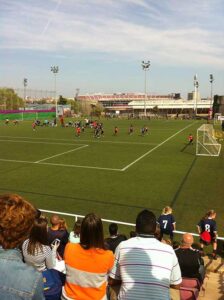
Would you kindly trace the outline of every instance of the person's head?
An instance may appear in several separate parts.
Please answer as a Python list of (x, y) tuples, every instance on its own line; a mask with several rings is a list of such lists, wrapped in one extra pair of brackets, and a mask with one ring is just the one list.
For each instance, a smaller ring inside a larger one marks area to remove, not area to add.
[(77, 220), (74, 225), (74, 226), (73, 230), (75, 235), (80, 235), (82, 221), (81, 220)]
[(213, 210), (211, 210), (207, 212), (207, 217), (210, 218), (215, 219), (216, 215), (216, 212)]
[(167, 206), (163, 208), (162, 213), (163, 214), (172, 214), (172, 208), (168, 206)]
[(67, 226), (65, 219), (61, 218), (63, 219), (60, 219), (59, 224), (59, 228), (57, 229), (62, 230), (67, 230), (68, 227)]
[(60, 217), (58, 215), (54, 214), (55, 215), (52, 215), (50, 219), (50, 224), (51, 222), (52, 227), (59, 227), (60, 223)]
[(80, 242), (81, 246), (85, 249), (96, 248), (100, 248), (105, 249), (104, 242), (103, 227), (101, 219), (96, 215), (93, 213), (89, 213), (91, 214), (86, 215), (82, 222), (81, 227), (80, 238)]
[(118, 225), (115, 223), (111, 223), (109, 226), (109, 232), (111, 236), (117, 235), (118, 231)]
[(46, 218), (44, 217), (39, 217), (41, 218), (36, 218), (34, 221), (33, 226), (30, 232), (29, 239), (31, 240), (40, 242), (42, 244), (46, 244), (47, 238), (47, 227), (48, 223)]
[(182, 246), (187, 247), (189, 247), (190, 248), (194, 241), (193, 236), (191, 233), (185, 233), (184, 235), (183, 233), (182, 239), (182, 243), (181, 241)]
[(139, 234), (154, 234), (156, 230), (156, 217), (153, 212), (150, 211), (145, 209), (139, 213), (136, 219), (136, 232)]
[(0, 244), (3, 249), (9, 249), (18, 248), (22, 245), (23, 241), (27, 238), (33, 225), (35, 219), (37, 215), (37, 211), (30, 203), (25, 200), (20, 196), (16, 194), (11, 194), (7, 195), (1, 195), (0, 198)]

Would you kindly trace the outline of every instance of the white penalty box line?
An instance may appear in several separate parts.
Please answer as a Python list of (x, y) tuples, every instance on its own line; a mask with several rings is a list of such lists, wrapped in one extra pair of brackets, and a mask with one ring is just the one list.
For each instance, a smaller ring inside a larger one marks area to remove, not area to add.
[(74, 152), (81, 149), (90, 146), (88, 145), (84, 145), (82, 146), (81, 146), (77, 148), (66, 151), (52, 156), (33, 162), (35, 163), (39, 163), (50, 159), (56, 157), (69, 153)]
[(160, 147), (167, 142), (180, 133), (186, 129), (190, 127), (196, 123), (192, 123), (188, 125), (174, 134), (172, 135), (168, 138), (150, 150), (135, 160), (131, 163), (126, 166), (122, 169), (121, 170), (121, 171), (125, 171), (139, 161)]
[[(44, 162), (44, 161), (54, 157), (58, 156), (74, 151), (78, 150), (81, 148), (87, 147), (89, 145), (83, 145), (82, 143), (82, 146), (65, 152), (57, 154), (53, 156), (42, 159), (35, 162), (19, 160), (1, 159), (0, 160), (0, 161), (9, 162), (25, 163), (29, 164), (44, 165), (61, 166), (59, 167), (81, 168), (92, 169), (103, 170), (114, 171), (123, 172), (125, 171), (133, 165), (158, 148), (167, 142), (178, 134), (191, 126), (195, 124), (196, 123), (192, 123), (177, 132), (153, 148), (148, 151), (144, 154), (123, 168), (121, 169), (112, 168), (96, 167), (92, 166), (74, 165), (64, 164), (54, 163)], [(67, 145), (67, 143), (66, 143), (62, 145)], [(38, 142), (32, 142), (35, 143), (40, 143)], [(48, 144), (52, 144), (54, 143), (50, 143)], [(3, 140), (6, 141), (8, 140)]]

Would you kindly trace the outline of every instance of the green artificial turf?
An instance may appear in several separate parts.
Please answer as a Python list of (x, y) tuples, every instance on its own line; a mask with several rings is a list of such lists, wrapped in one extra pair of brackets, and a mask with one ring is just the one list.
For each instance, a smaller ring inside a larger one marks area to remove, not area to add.
[[(195, 157), (195, 145), (187, 146), (187, 138), (190, 132), (196, 137), (196, 131), (203, 121), (181, 120), (136, 120), (102, 119), (106, 136), (97, 139), (93, 137), (93, 130), (88, 127), (80, 137), (76, 137), (74, 128), (67, 128), (37, 127), (36, 131), (32, 131), (31, 122), (27, 121), (22, 122), (17, 126), (0, 123), (0, 193), (12, 192), (22, 194), (39, 208), (84, 215), (89, 212), (95, 212), (103, 218), (134, 223), (138, 212), (144, 208), (150, 209), (158, 216), (164, 206), (169, 205), (173, 207), (178, 230), (196, 232), (196, 225), (207, 210), (215, 209), (217, 213), (218, 232), (222, 235), (224, 209), (223, 202), (224, 163), (223, 149), (219, 157)], [(140, 128), (145, 125), (149, 127), (149, 134), (145, 136), (140, 136)], [(134, 127), (134, 135), (128, 136), (128, 130), (131, 123)], [(113, 136), (114, 126), (118, 126), (119, 130), (118, 136)], [(70, 217), (69, 223), (73, 222)]]

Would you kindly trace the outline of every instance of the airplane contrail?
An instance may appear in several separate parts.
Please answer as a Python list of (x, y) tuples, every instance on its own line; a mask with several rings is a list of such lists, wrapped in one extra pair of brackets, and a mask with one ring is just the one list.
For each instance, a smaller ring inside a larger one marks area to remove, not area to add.
[(51, 15), (47, 22), (47, 23), (44, 28), (42, 32), (41, 31), (41, 36), (45, 36), (44, 35), (46, 32), (56, 13), (61, 3), (61, 0), (58, 0), (58, 1), (54, 9), (51, 13)]

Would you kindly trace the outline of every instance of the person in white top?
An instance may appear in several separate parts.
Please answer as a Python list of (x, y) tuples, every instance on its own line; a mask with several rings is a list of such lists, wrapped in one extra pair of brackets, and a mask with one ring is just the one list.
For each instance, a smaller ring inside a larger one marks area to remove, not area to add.
[(47, 231), (47, 220), (42, 217), (35, 220), (28, 239), (24, 241), (22, 247), (22, 251), (24, 259), (27, 264), (31, 265), (39, 271), (43, 271), (47, 269), (53, 269), (56, 265), (56, 251), (59, 244), (56, 242), (52, 249), (48, 244)]
[(154, 235), (156, 228), (156, 216), (150, 211), (144, 210), (138, 214), (136, 221), (136, 227), (137, 237), (132, 238), (119, 244), (115, 252), (115, 262), (110, 274), (109, 284), (112, 285), (121, 284), (118, 300), (129, 300), (136, 299), (141, 300), (152, 299), (154, 300), (169, 299), (169, 287), (179, 289), (181, 281), (181, 273), (178, 261), (174, 251), (171, 246), (162, 243), (155, 238)]
[(73, 231), (70, 232), (69, 237), (69, 241), (72, 243), (78, 243), (80, 242), (80, 238), (81, 222), (82, 224), (81, 220), (77, 220), (74, 225)]

